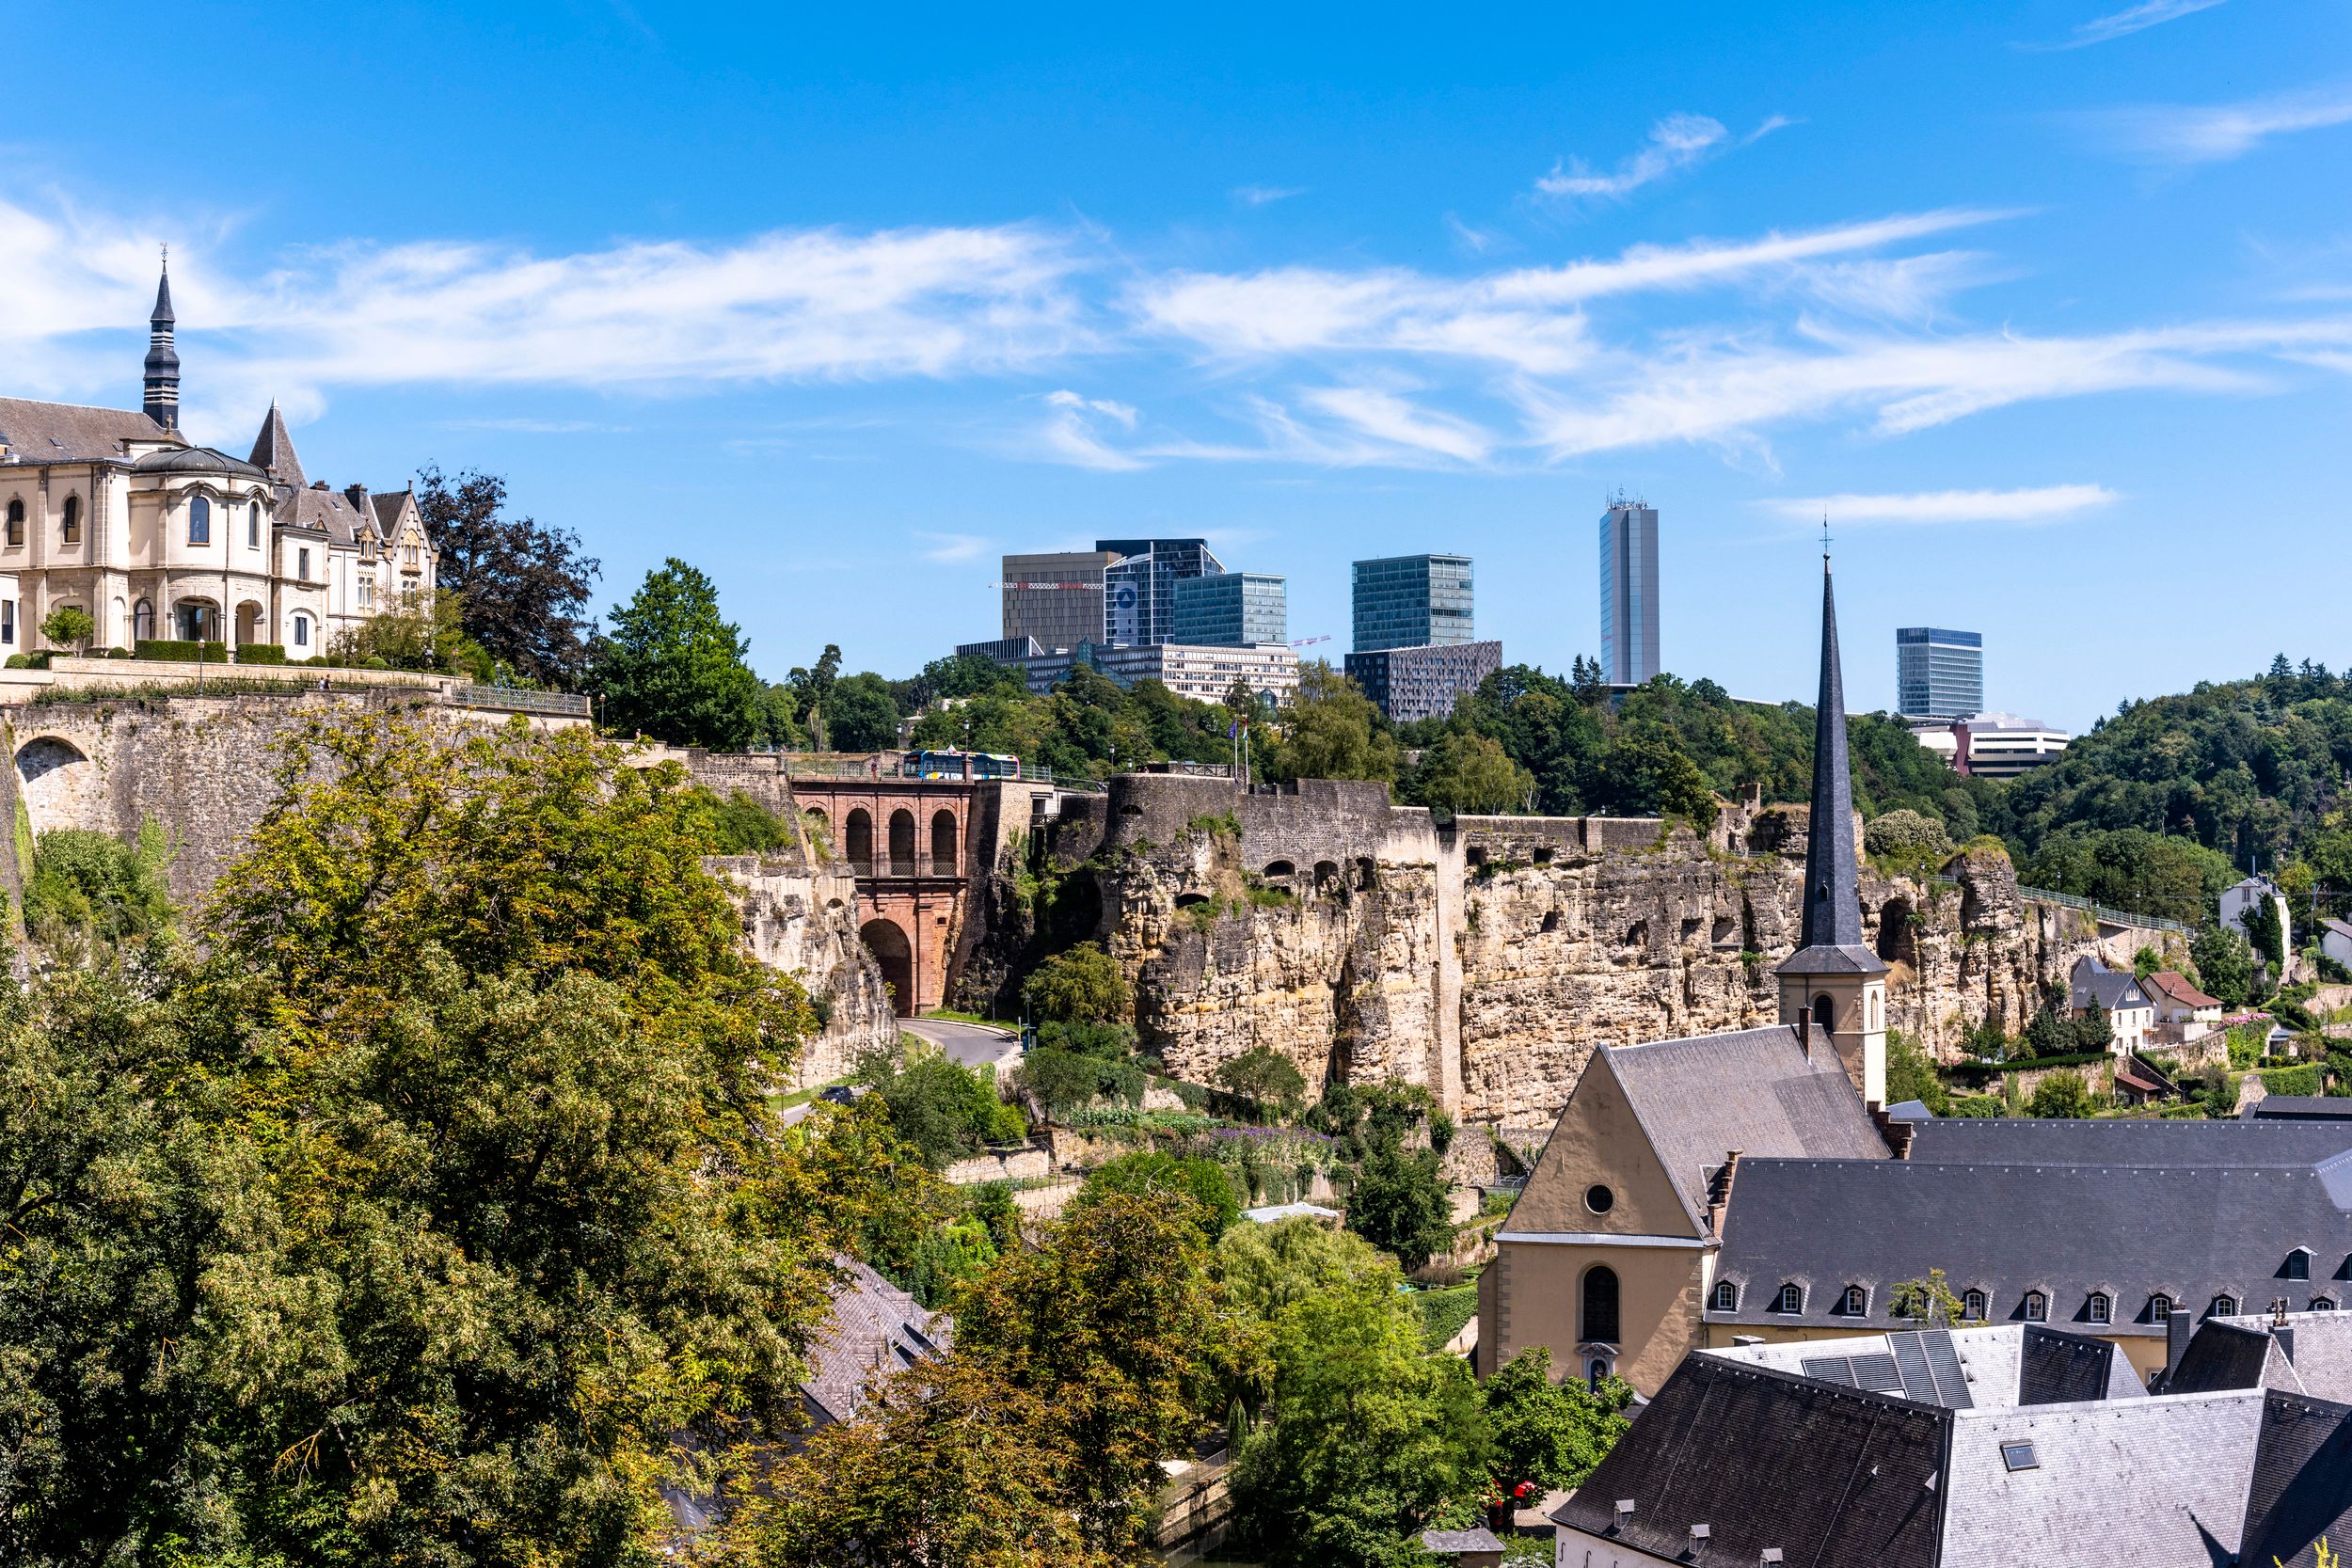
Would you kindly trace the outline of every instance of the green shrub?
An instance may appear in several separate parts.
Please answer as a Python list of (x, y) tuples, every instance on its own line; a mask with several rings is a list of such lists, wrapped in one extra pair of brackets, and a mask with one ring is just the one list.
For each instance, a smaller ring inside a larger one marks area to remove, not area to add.
[(1018, 1070), (1020, 1083), (1054, 1119), (1063, 1120), (1100, 1099), (1116, 1099), (1130, 1106), (1140, 1104), (1147, 1078), (1141, 1067), (1131, 1060), (1114, 1060), (1052, 1048), (1041, 1044), (1024, 1060)]
[(795, 843), (792, 825), (768, 810), (742, 790), (734, 791), (723, 798), (713, 791), (697, 786), (695, 793), (703, 804), (719, 853), (730, 855), (755, 853), (784, 848)]
[(2165, 1107), (2159, 1115), (2164, 1119), (2206, 1119), (2207, 1114), (2205, 1107), (2198, 1103), (2185, 1103)]
[(240, 646), (235, 652), (238, 664), (267, 665), (283, 665), (288, 661), (283, 644), (252, 643)]
[(20, 653), (8, 656), (3, 666), (8, 669), (21, 669), (29, 668), (31, 663), (29, 656)]
[(135, 645), (135, 657), (141, 659), (193, 662), (224, 663), (228, 662), (229, 651), (226, 642), (208, 641), (151, 640), (137, 640)]
[(1120, 1155), (1089, 1173), (1073, 1207), (1097, 1203), (1112, 1194), (1155, 1196), (1162, 1194), (1180, 1195), (1197, 1207), (1199, 1222), (1210, 1241), (1215, 1241), (1240, 1217), (1240, 1204), (1228, 1175), (1216, 1161), (1198, 1156), (1182, 1156), (1152, 1149)]
[(856, 1076), (888, 1107), (895, 1129), (935, 1170), (958, 1157), (976, 1153), (989, 1144), (1017, 1141), (1026, 1133), (1026, 1123), (1017, 1109), (999, 1099), (990, 1071), (963, 1069), (934, 1049), (908, 1049), (900, 1057), (879, 1052), (861, 1059)]
[(1955, 1117), (1975, 1118), (1997, 1118), (2005, 1115), (2005, 1106), (2000, 1097), (1990, 1095), (1976, 1095), (1962, 1098), (1952, 1102), (1950, 1114)]
[(38, 834), (24, 904), (27, 927), (36, 939), (51, 946), (72, 936), (114, 942), (154, 935), (171, 925), (173, 911), (164, 873), (173, 855), (160, 824), (150, 817), (134, 846), (106, 832), (83, 830), (54, 830)]
[(2261, 1070), (2261, 1077), (2267, 1094), (2296, 1097), (2317, 1097), (2321, 1092), (2321, 1075), (2316, 1063), (2286, 1068), (2267, 1068)]
[(1477, 1310), (1477, 1285), (1470, 1284), (1441, 1290), (1418, 1291), (1408, 1298), (1420, 1318), (1425, 1344), (1432, 1352), (1438, 1350), (1461, 1331)]

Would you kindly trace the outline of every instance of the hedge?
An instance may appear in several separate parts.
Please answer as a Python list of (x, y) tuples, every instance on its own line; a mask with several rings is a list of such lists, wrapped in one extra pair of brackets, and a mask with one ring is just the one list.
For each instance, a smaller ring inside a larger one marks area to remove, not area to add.
[(228, 662), (228, 645), (224, 642), (167, 640), (138, 640), (135, 645), (135, 657), (140, 659), (220, 663)]
[(287, 662), (286, 652), (282, 644), (253, 643), (242, 645), (236, 650), (236, 661), (242, 665), (282, 665)]
[(2307, 1064), (2290, 1068), (2265, 1068), (2259, 1071), (2267, 1094), (2296, 1097), (2317, 1097), (2323, 1092), (2320, 1071), (2317, 1064)]

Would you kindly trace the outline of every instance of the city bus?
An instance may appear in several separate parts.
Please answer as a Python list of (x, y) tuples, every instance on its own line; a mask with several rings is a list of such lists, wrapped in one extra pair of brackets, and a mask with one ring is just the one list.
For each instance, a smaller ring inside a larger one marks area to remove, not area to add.
[(966, 780), (1018, 780), (1023, 776), (1018, 757), (995, 753), (929, 750), (910, 752), (903, 756), (899, 770), (900, 776), (910, 778)]

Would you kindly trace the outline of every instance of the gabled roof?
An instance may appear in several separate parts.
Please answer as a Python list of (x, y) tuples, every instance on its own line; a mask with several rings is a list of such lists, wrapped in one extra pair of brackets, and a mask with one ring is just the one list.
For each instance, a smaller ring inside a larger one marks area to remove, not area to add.
[[(1922, 1163), (2046, 1165), (2258, 1167), (2309, 1165), (2352, 1148), (2352, 1127), (2280, 1120), (2258, 1124), (2241, 1120), (1964, 1118), (1945, 1117), (1916, 1126), (1910, 1157)], [(2352, 1100), (2330, 1101), (2352, 1113)]]
[[(1940, 1496), (1936, 1484), (1953, 1411), (1698, 1354), (1688, 1356), (1597, 1469), (1551, 1516), (1560, 1524), (1668, 1560), (1689, 1560), (1692, 1525), (1708, 1527), (1705, 1561), (1751, 1564), (1776, 1548), (1786, 1563), (1823, 1568), (1934, 1568)], [(1621, 1499), (1633, 1505), (1621, 1521), (1614, 1507)]]
[(1793, 1026), (1773, 1026), (1631, 1046), (1601, 1048), (1694, 1225), (1704, 1233), (1708, 1178), (1734, 1148), (1747, 1157), (1784, 1155), (1851, 1161), (1884, 1161), (1891, 1153), (1849, 1079), (1827, 1034), (1816, 1027), (1810, 1052), (1801, 1048)]
[(124, 460), (123, 441), (183, 443), (180, 437), (142, 412), (0, 397), (0, 446), (7, 447), (8, 459), (27, 465)]
[(2108, 1011), (2152, 1006), (2152, 1002), (2130, 972), (2109, 969), (2086, 957), (2076, 964), (2070, 980), (2070, 1001), (2074, 1007), (2085, 1007), (2094, 1001)]
[(2201, 1393), (2259, 1388), (2279, 1382), (2286, 1362), (2267, 1332), (2241, 1322), (2209, 1319), (2199, 1324), (2179, 1362), (2165, 1378), (2163, 1386), (2168, 1393)]
[(413, 493), (405, 490), (369, 495), (369, 499), (377, 531), (382, 537), (389, 540), (396, 534), (404, 520), (404, 514), (414, 510)]
[[(2241, 1107), (2240, 1120), (2283, 1124), (2297, 1121), (2342, 1122), (2352, 1118), (2352, 1097), (2335, 1096), (2296, 1096), (2271, 1095)], [(2352, 1147), (2352, 1128), (2345, 1128), (2333, 1135), (2343, 1137), (2345, 1147)]]
[(2195, 1008), (2219, 1007), (2222, 1004), (2218, 1000), (2199, 990), (2178, 972), (2159, 971), (2150, 974), (2143, 985), (2180, 1006)]
[(952, 1341), (952, 1323), (934, 1314), (861, 1262), (839, 1257), (846, 1279), (833, 1291), (833, 1314), (810, 1349), (808, 1375), (802, 1385), (803, 1394), (823, 1420), (841, 1421), (852, 1418), (860, 1405), (866, 1382), (878, 1372), (894, 1371), (935, 1356)]
[(2352, 1539), (2352, 1406), (2273, 1390), (2265, 1396), (2250, 1480), (2238, 1562), (2307, 1568), (2315, 1561), (2312, 1544), (2325, 1536), (2336, 1549)]
[[(2052, 1326), (2089, 1326), (2090, 1294), (2106, 1293), (2112, 1322), (2099, 1333), (2161, 1335), (2167, 1326), (2150, 1316), (2150, 1293), (2160, 1291), (2194, 1310), (2223, 1294), (2257, 1310), (2282, 1297), (2298, 1308), (2313, 1296), (2342, 1297), (2348, 1287), (2330, 1281), (2352, 1273), (2352, 1194), (2337, 1165), (2352, 1157), (2296, 1165), (1940, 1164), (1915, 1148), (1908, 1161), (1743, 1160), (1730, 1194), (1714, 1277), (1737, 1287), (1735, 1308), (1705, 1311), (1708, 1323), (1861, 1330), (1888, 1323), (1894, 1286), (1941, 1268), (1955, 1292), (1982, 1290), (1994, 1323), (2022, 1321), (2026, 1292), (2042, 1292)], [(1811, 1282), (1798, 1314), (1771, 1311), (1781, 1282)], [(1859, 1283), (1868, 1290), (1864, 1314), (1836, 1312), (1843, 1285)], [(2291, 1252), (2316, 1248), (2308, 1281), (2283, 1278)]]
[(2352, 940), (2352, 925), (2333, 917), (2323, 918), (2322, 924), (2327, 929), (2342, 937)]

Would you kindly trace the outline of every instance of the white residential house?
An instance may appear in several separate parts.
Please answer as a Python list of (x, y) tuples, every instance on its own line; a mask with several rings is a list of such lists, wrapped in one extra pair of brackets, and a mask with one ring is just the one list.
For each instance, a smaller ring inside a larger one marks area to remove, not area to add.
[(2332, 917), (2322, 921), (2319, 942), (2322, 953), (2331, 960), (2352, 970), (2352, 926)]
[(2286, 974), (2279, 977), (2282, 984), (2294, 978), (2295, 947), (2291, 916), (2285, 897), (2266, 877), (2250, 876), (2220, 894), (2217, 902), (2220, 920), (2225, 927), (2248, 935), (2244, 918), (2249, 908), (2266, 905), (2275, 919), (2280, 936), (2280, 950), (2286, 955)]
[(2077, 1016), (2086, 1013), (2094, 1002), (2107, 1012), (2110, 1030), (2110, 1051), (2117, 1055), (2126, 1055), (2144, 1049), (2156, 1019), (2156, 1007), (2151, 997), (2130, 972), (2108, 969), (2090, 957), (2079, 958), (2071, 975), (2070, 1008)]
[(2219, 1000), (2201, 990), (2176, 971), (2157, 971), (2140, 983), (2154, 1007), (2155, 1031), (2168, 1042), (2184, 1044), (2200, 1038), (2218, 1026), (2223, 1008)]

